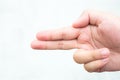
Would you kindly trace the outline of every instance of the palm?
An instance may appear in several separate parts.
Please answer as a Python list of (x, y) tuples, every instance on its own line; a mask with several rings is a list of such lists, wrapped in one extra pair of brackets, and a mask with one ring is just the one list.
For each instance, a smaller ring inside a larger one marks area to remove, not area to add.
[[(120, 30), (118, 26), (118, 29), (117, 27), (115, 28), (114, 26), (117, 26), (113, 24), (115, 23), (111, 24), (108, 25), (109, 22), (104, 22), (102, 23), (98, 26), (88, 26), (81, 29), (82, 33), (81, 34), (78, 38), (78, 41), (80, 45), (82, 41), (85, 45), (83, 46), (85, 47), (79, 47), (85, 49), (91, 49), (89, 50), (93, 49), (97, 49), (106, 47), (107, 48), (111, 51), (110, 55), (110, 59), (109, 63), (102, 68), (103, 71), (112, 71), (119, 70), (120, 65), (119, 64), (120, 60), (119, 56), (120, 58), (120, 45), (117, 44), (120, 44), (120, 38), (118, 34), (120, 34)], [(116, 60), (117, 58), (117, 62)]]

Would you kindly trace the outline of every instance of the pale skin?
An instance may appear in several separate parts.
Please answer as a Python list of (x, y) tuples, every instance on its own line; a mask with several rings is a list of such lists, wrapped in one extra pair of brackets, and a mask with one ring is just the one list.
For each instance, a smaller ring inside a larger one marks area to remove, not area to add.
[(82, 15), (74, 22), (72, 26), (59, 29), (55, 30), (51, 30), (40, 32), (38, 32), (36, 36), (37, 40), (35, 40), (31, 43), (31, 47), (34, 49), (41, 50), (51, 50), (60, 49), (64, 50), (73, 49), (79, 49), (74, 53), (73, 58), (76, 62), (80, 64), (84, 64), (84, 68), (89, 72), (94, 72), (113, 71), (120, 71), (120, 18), (116, 16), (111, 15), (106, 13), (96, 11), (86, 10), (88, 11), (84, 11)]

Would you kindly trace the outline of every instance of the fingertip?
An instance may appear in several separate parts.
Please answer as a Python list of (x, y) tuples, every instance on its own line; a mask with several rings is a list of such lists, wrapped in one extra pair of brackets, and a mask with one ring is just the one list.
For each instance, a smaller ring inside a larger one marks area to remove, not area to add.
[(78, 23), (78, 21), (76, 21), (71, 25), (75, 28), (79, 28), (80, 26)]
[(83, 53), (84, 50), (82, 49), (80, 49), (78, 50), (73, 54), (73, 58), (75, 62), (79, 64), (83, 64), (85, 62), (83, 58), (85, 58), (79, 54)]
[(87, 13), (88, 12), (83, 12), (83, 14), (71, 25), (75, 28), (86, 27), (89, 23), (89, 17)]
[(31, 42), (31, 48), (33, 49), (37, 49), (37, 45), (38, 45), (36, 41), (37, 40), (35, 40)]
[(32, 49), (35, 49), (35, 45), (34, 42), (36, 41), (32, 41), (30, 46), (31, 46)]
[(39, 40), (47, 40), (47, 35), (46, 37), (47, 31), (41, 31), (43, 32), (39, 32), (36, 34), (36, 38)]
[(39, 32), (37, 34), (36, 32), (36, 37), (39, 41), (41, 38), (41, 33)]
[(44, 44), (42, 42), (35, 40), (31, 42), (31, 48), (34, 49), (44, 49), (44, 45), (43, 47)]
[(76, 28), (84, 27), (82, 22), (81, 19), (79, 19), (75, 21), (72, 25), (75, 29)]

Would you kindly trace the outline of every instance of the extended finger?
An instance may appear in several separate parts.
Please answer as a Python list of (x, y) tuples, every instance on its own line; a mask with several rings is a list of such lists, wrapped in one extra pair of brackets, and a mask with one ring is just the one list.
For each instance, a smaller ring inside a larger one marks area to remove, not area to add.
[(96, 60), (106, 58), (109, 56), (110, 51), (106, 48), (101, 48), (103, 49), (93, 50), (82, 50), (84, 49), (77, 50), (73, 56), (74, 60), (78, 63), (80, 64), (85, 63), (86, 63)]
[(65, 40), (61, 41), (40, 41), (36, 40), (32, 42), (31, 47), (34, 49), (44, 50), (48, 50), (61, 49), (65, 50), (68, 49), (72, 49), (77, 47), (77, 41), (76, 40), (64, 41)]
[(109, 59), (110, 58), (107, 58), (103, 59), (94, 61), (84, 64), (84, 68), (89, 72), (101, 72), (101, 70), (103, 67), (104, 66), (108, 63)]
[(63, 28), (54, 30), (50, 30), (46, 31), (38, 32), (36, 36), (38, 40), (44, 40), (48, 41), (57, 40), (64, 40), (62, 39), (66, 40), (69, 40), (77, 38), (79, 35), (79, 29), (77, 29), (70, 27), (67, 27)]

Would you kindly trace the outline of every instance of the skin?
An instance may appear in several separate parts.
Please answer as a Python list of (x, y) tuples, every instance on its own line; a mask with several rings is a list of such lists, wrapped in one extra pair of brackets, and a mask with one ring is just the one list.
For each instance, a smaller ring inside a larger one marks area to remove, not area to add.
[(66, 27), (56, 30), (51, 30), (40, 32), (38, 32), (36, 36), (37, 40), (35, 40), (31, 43), (31, 47), (34, 49), (41, 50), (51, 50), (60, 49), (64, 50), (73, 49), (79, 49), (74, 53), (73, 58), (76, 62), (80, 64), (84, 64), (84, 68), (89, 72), (94, 72), (113, 71), (119, 71), (120, 69), (120, 35), (119, 37), (120, 31), (120, 18), (116, 16), (111, 15), (106, 13), (96, 11), (86, 10), (88, 11), (84, 11), (82, 15), (74, 22), (72, 26)]

